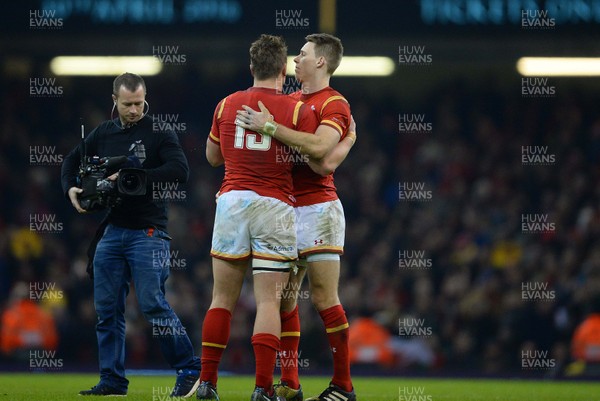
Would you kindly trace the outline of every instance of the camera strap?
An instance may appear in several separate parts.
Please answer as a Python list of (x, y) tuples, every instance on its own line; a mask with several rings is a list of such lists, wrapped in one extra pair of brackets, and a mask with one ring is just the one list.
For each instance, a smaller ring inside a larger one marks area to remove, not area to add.
[(108, 224), (108, 214), (102, 221), (97, 229), (95, 234), (87, 250), (88, 262), (86, 271), (92, 281), (94, 278), (93, 262), (96, 250), (98, 244), (101, 239)]

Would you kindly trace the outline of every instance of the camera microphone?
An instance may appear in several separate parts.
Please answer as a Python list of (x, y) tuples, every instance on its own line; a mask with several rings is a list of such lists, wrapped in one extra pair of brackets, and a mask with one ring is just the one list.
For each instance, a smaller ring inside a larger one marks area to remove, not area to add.
[(121, 167), (122, 168), (142, 168), (142, 164), (137, 156), (128, 156), (126, 161), (125, 162)]
[(106, 161), (103, 165), (107, 170), (108, 171), (116, 170), (116, 169), (120, 168), (122, 164), (126, 163), (128, 160), (127, 156), (116, 156), (108, 158)]

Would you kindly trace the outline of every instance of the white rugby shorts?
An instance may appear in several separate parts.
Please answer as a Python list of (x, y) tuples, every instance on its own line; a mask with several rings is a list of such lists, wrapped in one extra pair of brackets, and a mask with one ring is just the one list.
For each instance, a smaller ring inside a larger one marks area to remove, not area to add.
[(343, 250), (345, 235), (345, 218), (343, 208), (339, 199), (307, 206), (301, 206), (294, 208), (296, 215), (296, 227), (298, 252), (300, 257), (309, 257), (316, 254), (334, 254), (339, 255), (343, 254)]
[(275, 198), (261, 196), (252, 191), (236, 191), (227, 192), (218, 196), (212, 241), (211, 256), (219, 259), (235, 261), (252, 258), (253, 273), (276, 271), (289, 271), (297, 257), (295, 214), (293, 207)]

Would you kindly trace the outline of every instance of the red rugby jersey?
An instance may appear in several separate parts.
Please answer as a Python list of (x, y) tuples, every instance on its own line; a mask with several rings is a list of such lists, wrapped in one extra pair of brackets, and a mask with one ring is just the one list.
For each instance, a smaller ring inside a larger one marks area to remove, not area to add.
[(216, 107), (209, 137), (212, 142), (219, 145), (225, 161), (225, 175), (219, 192), (223, 193), (233, 190), (251, 190), (262, 196), (273, 197), (294, 206), (291, 172), (293, 164), (289, 157), (290, 151), (289, 147), (269, 136), (246, 130), (235, 125), (236, 111), (242, 109), (242, 104), (258, 110), (258, 101), (261, 100), (274, 117), (275, 121), (295, 130), (314, 132), (318, 124), (316, 117), (310, 109), (300, 101), (279, 93), (275, 89), (256, 87), (252, 87), (244, 91), (238, 91), (224, 98)]
[[(344, 138), (347, 133), (351, 120), (351, 115), (349, 103), (341, 94), (330, 87), (325, 88), (312, 94), (304, 94), (300, 91), (290, 95), (293, 99), (300, 100), (308, 106), (315, 112), (320, 124), (326, 125), (336, 130), (340, 135), (340, 140)], [(333, 200), (338, 199), (334, 182), (333, 173), (325, 177), (315, 173), (311, 170), (307, 163), (294, 164), (292, 172), (293, 178), (293, 193), (296, 200), (295, 206), (303, 206), (326, 202)]]

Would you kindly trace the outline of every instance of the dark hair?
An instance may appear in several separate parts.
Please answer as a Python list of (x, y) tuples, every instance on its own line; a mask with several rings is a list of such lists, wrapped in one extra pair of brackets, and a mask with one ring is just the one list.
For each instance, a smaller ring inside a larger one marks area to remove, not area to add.
[(135, 92), (141, 84), (143, 88), (145, 94), (146, 90), (146, 86), (143, 78), (139, 75), (132, 73), (126, 72), (118, 76), (117, 76), (113, 82), (113, 94), (118, 97), (119, 90), (121, 86), (124, 86), (128, 91)]
[(281, 36), (275, 36), (263, 34), (258, 39), (252, 43), (249, 52), (252, 71), (255, 78), (261, 80), (278, 77), (287, 63), (287, 46), (284, 40)]
[(343, 47), (340, 39), (332, 35), (324, 33), (317, 33), (315, 34), (311, 34), (305, 37), (306, 42), (311, 42), (315, 44), (315, 55), (318, 57), (325, 57), (327, 64), (327, 71), (330, 75), (337, 69), (341, 61), (343, 54)]

